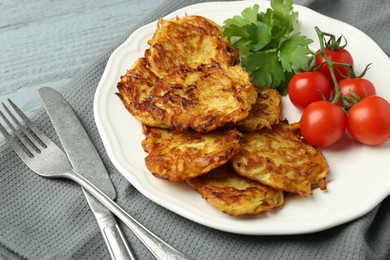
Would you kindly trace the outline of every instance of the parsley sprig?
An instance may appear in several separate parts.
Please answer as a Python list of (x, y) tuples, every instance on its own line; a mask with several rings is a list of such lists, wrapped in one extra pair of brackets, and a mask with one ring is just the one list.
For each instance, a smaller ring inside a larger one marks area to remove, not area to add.
[(271, 7), (264, 12), (259, 12), (259, 5), (256, 4), (243, 10), (240, 16), (235, 16), (224, 21), (223, 29), (223, 33), (239, 51), (241, 65), (251, 74), (252, 82), (256, 87), (261, 87), (270, 86), (278, 89), (282, 95), (286, 95), (288, 82), (296, 70), (306, 68), (310, 61), (312, 54), (308, 46), (314, 41), (294, 30), (298, 20), (298, 12), (293, 12), (293, 4), (291, 0), (271, 0)]

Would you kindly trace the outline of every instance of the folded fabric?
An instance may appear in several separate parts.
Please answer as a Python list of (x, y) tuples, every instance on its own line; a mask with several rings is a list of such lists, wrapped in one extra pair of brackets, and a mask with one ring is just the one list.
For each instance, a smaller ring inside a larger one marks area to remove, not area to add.
[[(88, 67), (73, 77), (69, 85), (64, 88), (63, 94), (81, 120), (101, 156), (117, 190), (117, 203), (149, 229), (170, 244), (196, 259), (390, 259), (390, 201), (389, 197), (369, 213), (358, 219), (330, 229), (312, 234), (280, 236), (249, 236), (227, 233), (211, 229), (188, 220), (150, 201), (134, 188), (114, 167), (106, 153), (95, 124), (93, 112), (93, 102), (95, 91), (108, 59), (113, 50), (129, 36), (138, 27), (162, 17), (179, 8), (202, 1), (177, 1), (171, 0), (158, 7), (124, 35), (122, 39), (118, 39)], [(31, 172), (21, 161), (9, 146), (3, 141), (0, 146), (0, 259), (110, 259), (109, 253), (79, 185), (63, 179), (45, 179)], [(369, 1), (361, 0), (298, 0), (293, 2), (306, 6), (325, 15), (344, 21), (362, 30), (376, 41), (386, 53), (390, 56), (390, 1), (384, 0)], [(138, 259), (153, 259), (152, 255), (124, 224), (120, 223)], [(43, 109), (32, 118), (47, 135), (60, 144), (48, 117)]]

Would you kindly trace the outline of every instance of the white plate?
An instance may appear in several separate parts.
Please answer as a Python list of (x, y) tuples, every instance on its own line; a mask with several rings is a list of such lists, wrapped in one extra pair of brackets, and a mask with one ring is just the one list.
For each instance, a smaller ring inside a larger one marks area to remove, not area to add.
[[(110, 159), (125, 178), (149, 199), (182, 216), (203, 225), (216, 229), (234, 233), (258, 235), (281, 234), (299, 234), (324, 230), (360, 217), (371, 210), (390, 194), (390, 141), (378, 147), (365, 146), (350, 141), (347, 137), (337, 145), (322, 151), (330, 164), (327, 191), (314, 190), (314, 195), (310, 197), (288, 196), (284, 207), (267, 213), (249, 217), (232, 217), (222, 213), (210, 205), (196, 192), (184, 184), (171, 183), (157, 178), (150, 174), (144, 164), (145, 154), (141, 146), (142, 135), (141, 125), (124, 107), (116, 94), (116, 85), (120, 78), (144, 52), (148, 48), (147, 41), (156, 29), (156, 21), (138, 29), (120, 46), (111, 55), (97, 89), (94, 102), (94, 112), (97, 126)], [(338, 35), (343, 34), (348, 40), (348, 49), (354, 57), (357, 72), (361, 72), (368, 63), (373, 63), (366, 76), (376, 87), (379, 95), (390, 101), (390, 60), (372, 39), (357, 29), (347, 24), (327, 17), (302, 6), (295, 5), (294, 10), (299, 12), (299, 30), (305, 35), (318, 42), (314, 29), (315, 24), (322, 30)], [(221, 2), (217, 3), (211, 2), (189, 6), (171, 13), (167, 18), (187, 15), (201, 15), (222, 24), (225, 19), (240, 14), (243, 9), (259, 2), (262, 11), (269, 7), (269, 2), (257, 1)], [(291, 122), (298, 121), (300, 117), (298, 110), (293, 107), (288, 98), (283, 97), (283, 115)], [(318, 48), (318, 44), (313, 44), (314, 49)]]

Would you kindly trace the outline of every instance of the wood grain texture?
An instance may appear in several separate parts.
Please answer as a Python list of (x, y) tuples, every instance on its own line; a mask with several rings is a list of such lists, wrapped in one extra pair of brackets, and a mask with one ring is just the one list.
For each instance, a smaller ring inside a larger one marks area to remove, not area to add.
[(115, 0), (111, 1), (97, 0), (68, 0), (64, 1), (54, 0), (29, 1), (25, 0), (2, 0), (0, 4), (1, 15), (0, 24), (0, 102), (10, 98), (22, 108), (28, 115), (32, 115), (42, 106), (38, 96), (37, 89), (46, 86), (58, 89), (64, 87), (79, 70), (85, 68), (95, 57), (111, 46), (149, 12), (163, 2), (162, 0), (145, 1), (129, 0)]

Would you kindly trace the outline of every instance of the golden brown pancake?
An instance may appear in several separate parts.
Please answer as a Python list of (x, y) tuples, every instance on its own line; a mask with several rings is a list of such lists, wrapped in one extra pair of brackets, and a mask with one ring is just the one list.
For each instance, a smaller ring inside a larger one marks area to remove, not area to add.
[(181, 181), (196, 177), (206, 173), (226, 163), (238, 152), (241, 133), (235, 129), (218, 131), (202, 134), (194, 131), (178, 132), (162, 129), (145, 127), (144, 131), (146, 138), (141, 142), (145, 152), (149, 153), (145, 159), (146, 165), (150, 172), (157, 177), (169, 180), (174, 182)]
[(279, 122), (282, 106), (281, 100), (282, 100), (280, 93), (274, 89), (266, 89), (258, 88), (258, 94), (256, 102), (253, 106), (247, 118), (235, 125), (239, 130), (248, 132), (257, 130), (261, 129), (265, 127), (271, 129), (273, 125)]
[(221, 27), (212, 21), (204, 17), (198, 16), (186, 16), (182, 18), (176, 18), (169, 20), (160, 19), (158, 23), (158, 27), (154, 34), (152, 39), (148, 41), (150, 47), (145, 56), (148, 60), (152, 69), (160, 78), (167, 75), (172, 68), (183, 65), (186, 65), (195, 69), (198, 65), (216, 63), (227, 65), (235, 65), (239, 63), (239, 56), (238, 52), (227, 39), (222, 36), (222, 31)]
[(165, 127), (166, 128), (170, 127), (169, 125), (164, 123), (160, 118), (155, 116), (146, 109), (147, 108), (146, 104), (154, 85), (159, 79), (152, 71), (150, 71), (148, 62), (146, 58), (139, 58), (130, 70), (128, 70), (126, 74), (121, 77), (120, 81), (117, 86), (119, 93), (116, 93), (122, 101), (126, 108), (132, 115), (145, 124), (151, 126)]
[(252, 107), (256, 100), (257, 94), (256, 90), (251, 83), (247, 73), (239, 66), (233, 66), (223, 67), (216, 64), (212, 65), (202, 65), (195, 69), (188, 68), (184, 68), (166, 76), (155, 84), (150, 97), (146, 102), (149, 109), (154, 116), (159, 115), (161, 119), (164, 123), (169, 125), (174, 129), (180, 131), (191, 128), (199, 132), (209, 132), (230, 123), (238, 122), (247, 117)]
[[(138, 119), (145, 124), (153, 127), (168, 128), (178, 131), (183, 131), (190, 128), (200, 132), (208, 132), (228, 124), (241, 121), (247, 117), (257, 97), (257, 92), (251, 83), (248, 74), (239, 66), (221, 66), (217, 64), (199, 66), (195, 69), (184, 66), (178, 67), (170, 74), (156, 81), (154, 75), (144, 66), (142, 62), (138, 62), (133, 70), (131, 70), (123, 77), (118, 85), (119, 95), (128, 110)], [(141, 75), (151, 77), (150, 81), (144, 79)]]
[(265, 129), (245, 134), (242, 140), (240, 151), (231, 161), (234, 168), (241, 175), (277, 189), (302, 195), (312, 195), (312, 186), (318, 186), (322, 189), (326, 189), (326, 183), (325, 179), (328, 173), (328, 165), (324, 157), (319, 150), (304, 142), (299, 135), (299, 124), (294, 124), (290, 125), (285, 122), (281, 122), (271, 129)]
[(234, 171), (230, 164), (226, 164), (206, 174), (196, 178), (188, 180), (187, 183), (201, 194), (204, 199), (217, 208), (222, 211), (233, 216), (258, 214), (282, 206), (284, 202), (284, 195), (283, 191), (278, 190), (254, 181), (250, 180), (239, 175)]

